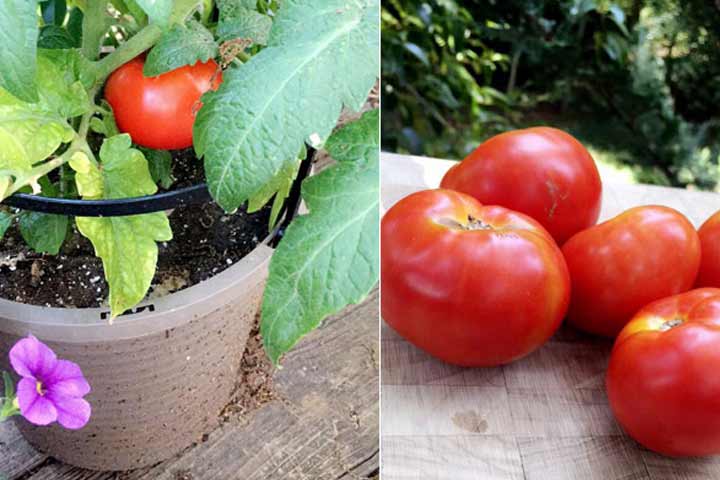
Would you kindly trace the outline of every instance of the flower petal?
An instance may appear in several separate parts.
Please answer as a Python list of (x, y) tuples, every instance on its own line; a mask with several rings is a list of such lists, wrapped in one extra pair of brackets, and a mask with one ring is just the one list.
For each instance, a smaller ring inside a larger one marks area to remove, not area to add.
[(91, 414), (91, 406), (87, 401), (81, 398), (62, 397), (54, 395), (49, 396), (54, 403), (57, 410), (57, 422), (66, 429), (75, 430), (83, 428), (89, 421)]
[(38, 340), (38, 339), (31, 335), (18, 341), (11, 349), (9, 354), (10, 362), (13, 368), (20, 376), (25, 377), (36, 378), (42, 381), (46, 375), (54, 369), (57, 358), (55, 354), (49, 347)]
[(30, 422), (36, 425), (47, 425), (57, 420), (58, 413), (52, 401), (46, 396), (42, 396), (38, 393), (36, 380), (29, 378), (22, 378), (18, 384), (17, 389), (17, 398), (22, 416)]
[(66, 360), (57, 360), (55, 367), (45, 378), (45, 385), (47, 389), (55, 394), (68, 397), (82, 397), (90, 392), (90, 385), (84, 377), (80, 368), (76, 363)]

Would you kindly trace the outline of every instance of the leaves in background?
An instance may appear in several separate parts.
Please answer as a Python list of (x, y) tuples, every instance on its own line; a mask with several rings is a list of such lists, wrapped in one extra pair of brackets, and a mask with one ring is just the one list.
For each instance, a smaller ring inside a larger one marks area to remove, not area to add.
[(379, 270), (379, 111), (366, 112), (360, 119), (339, 130), (327, 142), (328, 151), (338, 163), (305, 181), (301, 193), (311, 213), (296, 218), (289, 227), (272, 258), (262, 309), (261, 331), (268, 356), (275, 362), (304, 335), (319, 325), (323, 318), (340, 310), (347, 305), (361, 301), (377, 282)]
[(2, 239), (7, 230), (12, 224), (15, 217), (14, 215), (8, 212), (4, 211), (0, 211), (0, 240)]
[(164, 189), (168, 189), (171, 187), (175, 180), (172, 175), (172, 157), (169, 151), (163, 150), (157, 150), (146, 148), (140, 148), (147, 160), (150, 172), (154, 182), (159, 185)]
[(217, 35), (220, 41), (226, 41), (238, 38), (249, 39), (257, 44), (264, 45), (267, 43), (269, 33), (272, 25), (272, 21), (270, 17), (256, 11), (256, 2), (244, 0), (220, 0), (218, 5), (219, 11), (219, 20), (217, 30)]
[[(140, 302), (146, 296), (156, 269), (158, 250), (156, 242), (172, 240), (172, 233), (168, 219), (163, 211), (148, 214), (120, 217), (77, 217), (76, 221), (79, 231), (93, 243), (96, 255), (102, 259), (105, 276), (110, 288), (109, 302), (112, 316), (116, 316)], [(77, 158), (75, 164), (70, 164), (76, 171), (76, 182), (80, 191), (91, 191), (93, 198), (124, 198), (154, 194), (158, 189), (153, 181), (145, 158), (139, 150), (131, 148), (131, 136), (124, 134), (105, 139), (100, 151), (102, 170), (87, 159)]]
[(75, 38), (64, 28), (56, 25), (45, 25), (40, 30), (38, 41), (38, 47), (46, 49), (67, 49), (79, 46), (76, 42)]
[(54, 24), (59, 26), (63, 25), (67, 11), (66, 0), (45, 0), (40, 2), (41, 11), (43, 19), (46, 25)]
[(4, 88), (19, 99), (28, 102), (35, 102), (38, 98), (35, 80), (36, 68), (36, 45), (38, 34), (38, 23), (36, 15), (37, 0), (0, 0), (0, 64), (0, 88)]
[(154, 46), (148, 55), (145, 63), (143, 72), (145, 76), (156, 76), (186, 65), (194, 65), (197, 61), (206, 62), (217, 55), (218, 47), (214, 40), (213, 35), (200, 22), (190, 21), (187, 27), (178, 23), (162, 36), (158, 43)]
[(134, 0), (137, 5), (146, 13), (152, 22), (161, 25), (165, 25), (168, 23), (173, 6), (173, 0)]
[(22, 212), (19, 216), (19, 226), (21, 235), (27, 244), (35, 251), (39, 253), (48, 253), (54, 255), (58, 253), (63, 242), (67, 234), (68, 226), (68, 217), (64, 215), (47, 214), (27, 211), (29, 212)]
[(378, 0), (363, 0), (349, 4), (342, 0), (300, 0), (283, 4), (273, 24), (268, 45), (241, 67), (227, 70), (219, 89), (203, 96), (204, 105), (199, 112), (194, 125), (194, 142), (196, 153), (205, 157), (205, 170), (211, 195), (227, 211), (233, 211), (249, 198), (253, 197), (289, 163), (294, 162), (298, 151), (305, 140), (311, 138), (322, 142), (332, 130), (344, 105), (356, 110), (360, 108), (376, 79), (379, 66), (378, 49)]

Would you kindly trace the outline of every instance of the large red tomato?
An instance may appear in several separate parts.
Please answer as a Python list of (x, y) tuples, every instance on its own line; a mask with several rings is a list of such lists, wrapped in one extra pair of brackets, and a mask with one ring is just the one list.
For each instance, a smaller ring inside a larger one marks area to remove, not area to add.
[(482, 144), (459, 164), (450, 169), (442, 180), (441, 187), (468, 193), (484, 204), (499, 205), (527, 214), (542, 224), (560, 245), (575, 233), (596, 223), (601, 207), (601, 181), (595, 163), (586, 149), (572, 136), (560, 130), (546, 127), (538, 127), (504, 133), (491, 138)]
[(686, 291), (693, 286), (700, 263), (700, 242), (694, 227), (682, 214), (670, 208), (661, 206), (644, 206), (630, 209), (605, 222), (578, 233), (565, 243), (562, 249), (571, 275), (572, 291), (568, 319), (571, 324), (590, 333), (614, 337), (640, 308), (655, 300)]
[(642, 309), (619, 334), (611, 355), (606, 381), (610, 405), (619, 422), (629, 435), (649, 449), (670, 456), (696, 456), (720, 454), (720, 317), (720, 289), (706, 288), (691, 291), (654, 302)]
[(211, 89), (216, 90), (223, 79), (217, 65), (212, 59), (205, 63), (199, 62), (192, 66), (185, 66), (155, 77), (147, 77), (143, 75), (144, 58), (137, 57), (119, 68), (111, 74), (105, 86), (105, 97), (112, 107), (118, 127), (123, 132), (130, 134), (134, 143), (154, 149), (178, 149), (192, 146), (192, 133), (194, 120), (200, 105), (199, 100), (202, 94)]
[(701, 262), (696, 284), (697, 287), (720, 287), (720, 211), (709, 218), (701, 227), (698, 232), (701, 244)]
[(491, 366), (509, 362), (528, 354), (546, 341), (560, 325), (569, 301), (569, 276), (561, 253), (551, 237), (538, 223), (526, 216), (499, 206), (484, 206), (468, 195), (448, 190), (438, 189), (414, 193), (394, 205), (383, 218), (381, 228), (381, 304), (383, 319), (407, 340), (441, 360), (462, 366)]

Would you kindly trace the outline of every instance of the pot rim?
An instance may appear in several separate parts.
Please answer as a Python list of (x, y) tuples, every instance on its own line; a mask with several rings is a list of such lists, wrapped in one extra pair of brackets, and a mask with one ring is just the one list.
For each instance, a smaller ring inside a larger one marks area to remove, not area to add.
[(266, 278), (269, 261), (274, 250), (262, 241), (247, 255), (225, 270), (197, 284), (162, 297), (144, 300), (129, 312), (115, 318), (111, 325), (108, 307), (92, 308), (69, 308), (37, 306), (0, 298), (0, 331), (23, 337), (29, 333), (44, 339), (74, 343), (102, 342), (133, 338), (153, 334), (179, 326), (221, 308), (235, 297), (238, 289), (242, 291)]

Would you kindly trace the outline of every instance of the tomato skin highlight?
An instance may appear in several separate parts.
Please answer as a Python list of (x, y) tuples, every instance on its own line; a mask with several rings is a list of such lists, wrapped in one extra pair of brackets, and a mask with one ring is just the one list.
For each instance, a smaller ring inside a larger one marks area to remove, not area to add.
[(562, 248), (570, 272), (572, 287), (571, 303), (568, 313), (568, 322), (577, 328), (595, 334), (614, 338), (638, 310), (652, 301), (687, 291), (693, 286), (700, 263), (700, 242), (694, 227), (682, 214), (671, 208), (660, 206), (643, 206), (632, 208), (605, 222), (578, 233), (568, 240)]
[[(670, 456), (700, 456), (720, 454), (720, 319), (720, 289), (704, 288), (691, 291), (654, 302), (639, 311), (618, 336), (612, 351), (606, 378), (608, 397), (613, 413), (626, 432), (637, 441), (653, 451)], [(667, 329), (674, 319), (678, 325)]]
[(155, 77), (147, 77), (143, 76), (144, 58), (140, 56), (121, 66), (109, 76), (105, 86), (105, 98), (112, 107), (119, 130), (130, 134), (134, 143), (153, 149), (178, 149), (191, 147), (193, 125), (197, 111), (202, 104), (198, 101), (203, 93), (211, 89), (216, 90), (222, 81), (222, 73), (218, 72), (218, 66), (212, 59), (205, 63), (199, 62), (192, 66), (187, 65)]
[[(468, 195), (448, 190), (438, 189), (414, 193), (394, 205), (381, 220), (381, 309), (384, 320), (408, 341), (445, 362), (463, 366), (493, 366), (510, 362), (526, 355), (547, 341), (561, 323), (569, 303), (569, 276), (561, 253), (551, 237), (537, 222), (522, 214), (497, 206), (484, 206)], [(473, 230), (463, 229), (472, 224)]]
[(441, 187), (470, 194), (483, 204), (498, 205), (529, 215), (545, 227), (560, 245), (574, 234), (596, 223), (600, 214), (602, 191), (601, 181), (595, 162), (582, 144), (569, 134), (557, 129), (546, 127), (537, 127), (503, 133), (486, 140), (460, 163), (449, 170), (441, 181)]
[(700, 267), (695, 285), (697, 287), (716, 287), (720, 288), (720, 211), (718, 211), (703, 223), (698, 232), (701, 244), (701, 262)]

